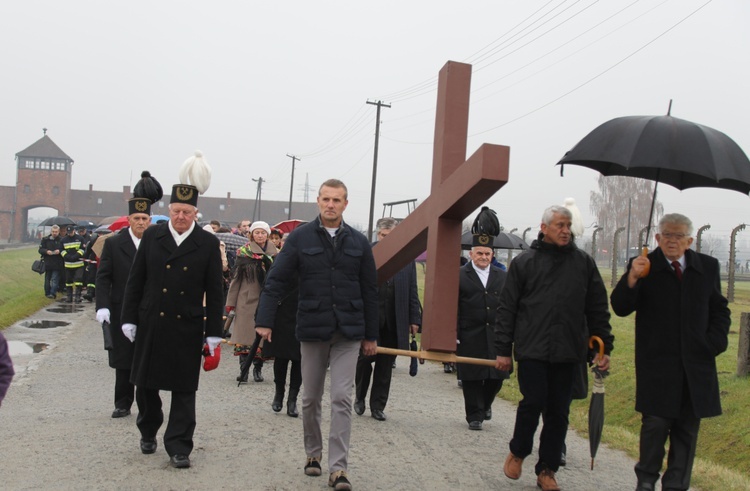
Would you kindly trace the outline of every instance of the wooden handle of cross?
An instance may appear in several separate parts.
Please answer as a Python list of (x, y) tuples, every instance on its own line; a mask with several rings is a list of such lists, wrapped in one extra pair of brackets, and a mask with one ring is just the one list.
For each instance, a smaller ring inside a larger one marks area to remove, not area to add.
[(461, 363), (494, 367), (495, 365), (495, 360), (456, 356), (455, 353), (449, 353), (433, 351), (413, 351), (382, 347), (377, 347), (377, 354), (383, 354), (401, 356), (407, 356), (424, 360), (428, 360), (437, 361), (445, 363)]

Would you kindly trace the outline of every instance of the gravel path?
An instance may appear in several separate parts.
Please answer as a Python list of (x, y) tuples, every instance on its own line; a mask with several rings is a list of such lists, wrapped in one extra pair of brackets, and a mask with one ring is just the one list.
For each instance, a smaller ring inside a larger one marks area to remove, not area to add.
[[(237, 360), (226, 346), (221, 366), (213, 372), (203, 373), (197, 399), (197, 425), (191, 469), (172, 470), (162, 444), (163, 425), (158, 437), (159, 448), (153, 456), (140, 453), (134, 414), (123, 419), (111, 419), (114, 370), (109, 368), (91, 303), (77, 307), (54, 304), (4, 331), (11, 344), (17, 375), (0, 410), (0, 487), (7, 489), (190, 489), (328, 490), (325, 464), (323, 477), (313, 478), (303, 475), (302, 421), (270, 410), (273, 395), (272, 366), (264, 367), (265, 382), (236, 386)], [(463, 399), (454, 377), (443, 373), (441, 364), (427, 362), (412, 379), (408, 374), (408, 360), (400, 359), (394, 373), (386, 423), (369, 418), (369, 410), (361, 417), (354, 415), (349, 470), (350, 478), (356, 490), (465, 490), (490, 489), (531, 491), (538, 489), (533, 474), (533, 454), (527, 461), (520, 481), (512, 481), (503, 476), (502, 467), (515, 417), (515, 406), (499, 399), (493, 406), (494, 417), (479, 431), (469, 431), (463, 415)], [(559, 484), (566, 490), (627, 490), (635, 488), (634, 461), (621, 452), (600, 447), (595, 471), (589, 471), (588, 441), (571, 432), (568, 437), (568, 465), (558, 473)], [(68, 326), (46, 329), (27, 328), (21, 324), (39, 320), (70, 321)], [(19, 353), (35, 343), (48, 343), (48, 348), (39, 353)], [(328, 425), (328, 407), (324, 407), (324, 435)], [(164, 394), (166, 415), (169, 404), (168, 392)]]

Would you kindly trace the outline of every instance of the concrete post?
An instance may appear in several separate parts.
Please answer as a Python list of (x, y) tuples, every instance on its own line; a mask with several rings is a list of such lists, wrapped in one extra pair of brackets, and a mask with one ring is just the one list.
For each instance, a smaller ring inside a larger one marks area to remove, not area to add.
[(744, 311), (741, 315), (741, 319), (739, 331), (739, 337), (737, 363), (737, 376), (742, 377), (748, 376), (750, 372), (750, 313)]

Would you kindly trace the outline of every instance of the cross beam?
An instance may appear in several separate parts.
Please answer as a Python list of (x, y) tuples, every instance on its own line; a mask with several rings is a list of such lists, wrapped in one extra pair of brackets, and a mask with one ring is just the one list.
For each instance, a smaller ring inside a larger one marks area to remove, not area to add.
[(395, 229), (373, 249), (380, 282), (387, 280), (427, 249), (427, 261), (422, 332), (422, 347), (427, 350), (454, 352), (456, 348), (456, 323), (457, 317), (460, 244), (463, 220), (487, 200), (508, 181), (509, 147), (497, 145), (484, 144), (466, 161), (471, 65), (449, 61), (441, 70), (439, 76), (431, 189), (431, 195)]

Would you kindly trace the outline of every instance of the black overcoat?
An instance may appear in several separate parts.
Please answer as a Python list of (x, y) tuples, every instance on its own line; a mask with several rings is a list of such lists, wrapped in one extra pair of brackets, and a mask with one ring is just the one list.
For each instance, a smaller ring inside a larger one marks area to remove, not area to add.
[(106, 328), (110, 329), (114, 348), (108, 351), (109, 363), (110, 368), (130, 370), (132, 365), (134, 345), (122, 332), (120, 320), (121, 316), (123, 299), (130, 269), (136, 254), (136, 248), (128, 229), (125, 228), (113, 236), (105, 239), (104, 243), (96, 276), (96, 309), (108, 308), (110, 312), (110, 324)]
[[(501, 291), (504, 285), (507, 273), (496, 266), (490, 265), (490, 271), (486, 288), (482, 283), (471, 261), (460, 268), (459, 287), (459, 299), (457, 333), (458, 342), (456, 354), (460, 356), (495, 360), (497, 355), (494, 345), (495, 334), (494, 330)], [(459, 375), (462, 380), (504, 379), (508, 377), (508, 373), (489, 367), (479, 365), (459, 364)]]
[(416, 266), (415, 262), (411, 262), (395, 274), (392, 279), (394, 290), (394, 305), (396, 326), (397, 346), (391, 346), (386, 342), (381, 343), (380, 338), (377, 345), (386, 347), (395, 348), (403, 350), (409, 350), (410, 334), (410, 327), (412, 324), (421, 326), (422, 322), (422, 309), (418, 294)]
[(647, 277), (639, 280), (634, 288), (629, 288), (627, 282), (630, 265), (610, 296), (613, 311), (619, 316), (626, 316), (635, 311), (636, 348), (635, 355), (636, 381), (636, 411), (665, 418), (677, 418), (680, 414), (683, 386), (683, 381), (687, 382), (695, 415), (702, 418), (721, 414), (720, 396), (715, 357), (727, 349), (727, 337), (731, 320), (726, 298), (721, 294), (719, 264), (715, 258), (688, 250), (685, 255), (687, 265), (683, 274), (683, 280), (679, 281), (659, 247), (648, 255), (652, 269)]
[[(218, 238), (196, 226), (178, 248), (166, 223), (148, 228), (144, 233), (127, 282), (122, 311), (122, 323), (131, 323), (137, 326), (131, 382), (138, 386), (153, 389), (187, 392), (197, 390), (198, 385), (204, 336), (221, 336), (223, 331), (222, 319), (223, 307), (222, 268)], [(204, 293), (206, 319), (204, 328)]]
[(263, 357), (274, 357), (291, 360), (301, 360), (300, 347), (300, 343), (295, 336), (298, 299), (298, 288), (295, 280), (291, 291), (280, 300), (278, 302), (278, 309), (276, 314), (272, 337), (272, 342), (265, 342), (263, 346)]

